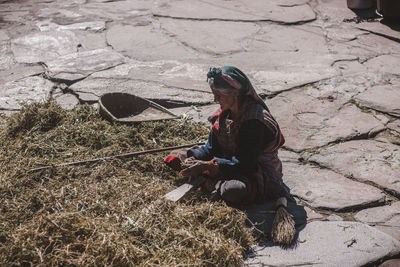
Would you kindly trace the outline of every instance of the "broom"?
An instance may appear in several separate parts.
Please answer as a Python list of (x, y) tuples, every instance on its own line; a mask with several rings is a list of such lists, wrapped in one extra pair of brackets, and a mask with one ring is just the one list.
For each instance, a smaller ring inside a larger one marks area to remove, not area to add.
[(271, 235), (273, 242), (283, 245), (288, 245), (292, 244), (294, 238), (295, 232), (295, 223), (291, 214), (287, 210), (287, 199), (284, 197), (282, 197), (277, 200), (275, 205), (276, 207), (276, 212), (272, 226)]

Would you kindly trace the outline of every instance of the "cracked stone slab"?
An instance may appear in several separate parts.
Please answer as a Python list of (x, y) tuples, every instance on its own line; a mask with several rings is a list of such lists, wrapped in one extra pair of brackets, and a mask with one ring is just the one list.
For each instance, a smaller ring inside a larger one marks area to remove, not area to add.
[(358, 28), (369, 32), (370, 32), (390, 38), (393, 38), (400, 41), (400, 33), (398, 30), (398, 25), (396, 31), (396, 25), (386, 25), (381, 22), (362, 22), (354, 26)]
[(331, 169), (346, 176), (354, 178), (361, 181), (373, 182), (386, 190), (400, 196), (400, 150), (399, 146), (393, 144), (380, 142), (372, 140), (352, 140), (318, 150), (315, 154), (311, 154), (308, 158), (309, 161), (317, 162), (321, 166)]
[(400, 240), (400, 201), (398, 201), (391, 204), (392, 205), (387, 205), (382, 207), (378, 207), (366, 209), (359, 212), (353, 217), (358, 221), (369, 224), (386, 233), (398, 240)]
[(312, 221), (317, 221), (324, 220), (325, 218), (325, 216), (312, 209), (308, 207), (304, 207), (305, 210), (307, 214), (307, 221), (308, 223)]
[(15, 64), (14, 56), (13, 55), (10, 48), (9, 44), (5, 43), (0, 43), (0, 56), (1, 54), (0, 61), (0, 70), (6, 70)]
[(36, 24), (40, 31), (65, 31), (63, 30), (71, 31), (75, 30), (90, 31), (101, 31), (105, 29), (106, 28), (105, 23), (105, 21), (92, 21), (76, 23), (69, 24), (65, 25), (61, 25), (51, 22), (51, 20), (43, 20), (45, 21), (40, 21)]
[(293, 91), (283, 93), (266, 102), (272, 113), (279, 123), (286, 140), (285, 147), (297, 152), (307, 149), (319, 147), (341, 140), (348, 140), (356, 137), (372, 135), (385, 129), (384, 125), (376, 118), (372, 115), (362, 111), (352, 104), (345, 104), (349, 100), (341, 94), (332, 93), (321, 95), (316, 98), (314, 90), (309, 91), (305, 90), (291, 90)]
[(106, 34), (107, 42), (117, 51), (133, 59), (146, 61), (163, 59), (166, 60), (170, 59), (195, 58), (196, 56), (196, 52), (189, 48), (174, 41), (173, 37), (163, 33), (156, 24), (154, 21), (149, 24), (143, 25), (127, 25), (119, 24), (112, 26), (108, 29)]
[(253, 246), (254, 256), (246, 260), (245, 264), (248, 266), (278, 266), (337, 266), (361, 266), (375, 262), (385, 257), (390, 257), (400, 253), (400, 242), (388, 235), (367, 225), (357, 222), (326, 222), (316, 221), (307, 224), (304, 230), (300, 231), (298, 239), (299, 241), (298, 245), (292, 249), (283, 249), (278, 246), (271, 246), (270, 244)]
[(387, 127), (392, 130), (395, 131), (400, 134), (400, 120), (396, 119), (398, 120), (394, 120), (393, 122), (388, 123)]
[(97, 101), (102, 94), (112, 92), (123, 92), (132, 94), (140, 97), (157, 100), (173, 101), (196, 105), (197, 104), (210, 104), (213, 100), (213, 95), (202, 92), (168, 87), (158, 83), (125, 79), (116, 79), (94, 78), (88, 78), (74, 84), (69, 88), (77, 94), (80, 100), (90, 102)]
[(72, 81), (84, 78), (93, 73), (99, 71), (113, 67), (121, 64), (125, 62), (125, 58), (119, 53), (113, 50), (108, 48), (79, 52), (61, 56), (51, 61), (46, 62), (48, 73), (48, 75), (52, 78), (67, 80)]
[(100, 32), (77, 31), (76, 32), (75, 30), (75, 35), (76, 35), (80, 42), (81, 47), (78, 47), (78, 51), (86, 51), (99, 49), (108, 47), (108, 45), (106, 41), (106, 34), (104, 31)]
[(8, 41), (9, 39), (9, 37), (6, 31), (5, 30), (1, 30), (0, 28), (0, 42)]
[(360, 36), (363, 35), (368, 34), (368, 33), (359, 29), (355, 28), (352, 26), (343, 23), (339, 24), (333, 24), (326, 27), (325, 28), (327, 36), (330, 40), (337, 42), (347, 42), (355, 40)]
[(200, 21), (186, 20), (164, 19), (160, 18), (161, 27), (176, 38), (179, 42), (184, 44), (197, 51), (212, 54), (224, 54), (247, 50), (252, 38), (261, 28), (254, 23), (218, 21)]
[(314, 20), (316, 16), (310, 6), (306, 4), (301, 0), (293, 1), (288, 5), (275, 0), (267, 1), (258, 0), (248, 1), (233, 0), (228, 3), (233, 8), (226, 8), (227, 3), (221, 0), (213, 1), (208, 0), (199, 2), (197, 1), (164, 1), (158, 1), (158, 6), (153, 9), (153, 14), (157, 16), (164, 16), (168, 17), (192, 19), (211, 20), (253, 21), (270, 21), (289, 24), (306, 22)]
[(338, 25), (342, 24), (344, 19), (351, 19), (357, 16), (356, 13), (347, 7), (347, 2), (345, 1), (318, 1), (318, 3), (312, 7), (316, 10), (323, 21), (330, 25), (334, 24)]
[(282, 162), (290, 162), (299, 163), (302, 158), (299, 154), (288, 150), (282, 149), (280, 149), (278, 153), (279, 153), (279, 158), (280, 158)]
[(79, 7), (79, 11), (86, 17), (92, 17), (109, 20), (116, 21), (124, 20), (139, 17), (151, 15), (151, 9), (154, 5), (154, 1), (142, 0), (130, 0), (126, 1), (123, 0), (119, 1), (91, 1), (86, 4)]
[(9, 82), (5, 84), (0, 86), (0, 109), (13, 110), (18, 110), (21, 106), (21, 102), (42, 101), (46, 100), (50, 97), (50, 93), (53, 87), (53, 83), (39, 76), (35, 76), (31, 77), (27, 77), (16, 81)]
[(16, 64), (4, 70), (0, 70), (0, 84), (2, 84), (13, 81), (16, 81), (23, 78), (40, 74), (45, 72), (45, 69), (40, 65), (28, 65)]
[(339, 94), (344, 96), (349, 99), (357, 95), (366, 91), (367, 89), (375, 86), (391, 84), (400, 84), (400, 79), (390, 74), (384, 73), (375, 73), (365, 72), (367, 73), (362, 73), (342, 75), (334, 77), (330, 79), (326, 79), (318, 82), (314, 85), (307, 87), (307, 93), (315, 97), (319, 98), (323, 98), (329, 95), (334, 96)]
[(79, 103), (79, 101), (77, 97), (72, 94), (68, 93), (63, 93), (62, 90), (58, 89), (56, 89), (54, 93), (53, 91), (52, 97), (56, 102), (58, 104), (64, 109), (69, 110), (71, 110), (76, 107)]
[(47, 18), (45, 19), (52, 18), (57, 18), (58, 20), (62, 19), (65, 21), (66, 19), (70, 22), (74, 21), (79, 20), (82, 18), (82, 14), (73, 10), (66, 9), (58, 6), (53, 6), (55, 7), (49, 6), (51, 7), (45, 7), (38, 10), (37, 9), (36, 15), (40, 18)]
[(400, 75), (400, 53), (396, 54), (398, 55), (384, 55), (378, 56), (369, 60), (365, 63), (364, 64), (370, 71), (381, 72), (391, 73), (396, 75)]
[(212, 104), (214, 105), (196, 106), (190, 106), (174, 108), (170, 108), (169, 110), (175, 114), (179, 116), (181, 116), (185, 118), (190, 118), (197, 122), (202, 122), (208, 125), (210, 124), (208, 120), (208, 116), (209, 117), (213, 114), (219, 109), (219, 105), (217, 104)]
[(389, 55), (394, 54), (398, 54), (399, 52), (399, 43), (397, 42), (384, 37), (372, 34), (366, 34), (362, 35), (359, 35), (356, 40), (349, 42), (350, 43), (354, 45), (358, 46), (368, 51), (373, 51), (374, 55), (376, 56), (384, 54)]
[(310, 165), (306, 165), (290, 162), (285, 162), (283, 166), (283, 179), (290, 189), (291, 194), (295, 195), (308, 203), (311, 207), (339, 211), (349, 210), (357, 208), (364, 207), (383, 202), (386, 196), (378, 189), (372, 186), (351, 180), (339, 174), (329, 170), (316, 167)]
[(400, 117), (400, 83), (395, 85), (377, 86), (369, 88), (365, 91), (354, 97), (354, 98), (361, 106), (369, 108), (383, 112), (395, 116)]
[(206, 92), (211, 95), (211, 91), (207, 82), (206, 81), (206, 73), (212, 65), (199, 63), (198, 61), (192, 62), (182, 62), (174, 60), (144, 61), (129, 60), (126, 64), (123, 64), (111, 69), (95, 73), (90, 76), (93, 78), (104, 78), (111, 79), (116, 78), (120, 79), (122, 78), (136, 80), (156, 82), (167, 86)]
[(61, 56), (76, 52), (79, 41), (73, 32), (66, 31), (51, 31), (47, 32), (40, 32), (26, 35), (12, 40), (11, 43), (11, 48), (17, 62), (24, 63), (30, 63), (43, 62), (57, 59)]
[(331, 78), (338, 74), (337, 70), (330, 65), (338, 59), (337, 55), (322, 54), (315, 57), (315, 52), (305, 51), (301, 53), (293, 51), (264, 51), (257, 51), (241, 52), (226, 56), (221, 56), (220, 61), (227, 65), (239, 66), (249, 77), (256, 89), (258, 93), (263, 93), (267, 95), (274, 95), (278, 93), (319, 81), (319, 80)]
[(327, 218), (326, 216), (326, 220), (331, 221), (343, 221), (343, 218), (341, 216), (334, 214), (329, 215)]

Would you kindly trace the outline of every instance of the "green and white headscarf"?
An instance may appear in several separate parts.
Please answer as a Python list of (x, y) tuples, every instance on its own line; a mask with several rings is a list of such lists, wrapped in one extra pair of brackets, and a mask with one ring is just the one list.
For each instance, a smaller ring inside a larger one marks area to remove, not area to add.
[(251, 96), (254, 100), (260, 104), (269, 112), (269, 109), (263, 100), (256, 92), (250, 81), (247, 77), (242, 71), (235, 67), (231, 66), (224, 66), (220, 68), (211, 67), (207, 75), (207, 80), (210, 86), (224, 94), (229, 95), (238, 92), (239, 95), (243, 96), (247, 95)]

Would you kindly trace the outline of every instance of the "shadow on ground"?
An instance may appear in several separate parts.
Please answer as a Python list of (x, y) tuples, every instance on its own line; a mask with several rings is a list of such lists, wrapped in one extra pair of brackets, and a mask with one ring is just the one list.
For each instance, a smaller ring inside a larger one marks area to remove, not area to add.
[[(256, 235), (259, 236), (259, 246), (266, 247), (276, 246), (278, 245), (272, 242), (270, 236), (272, 225), (275, 215), (274, 207), (275, 205), (275, 201), (266, 201), (266, 202), (249, 206), (245, 211), (247, 213), (248, 221), (249, 226), (254, 225), (256, 228)], [(307, 223), (307, 214), (303, 206), (297, 204), (295, 199), (292, 198), (288, 200), (288, 211), (293, 215), (295, 223), (296, 231), (294, 242), (290, 245), (283, 248), (288, 249), (292, 249), (296, 247), (299, 234), (305, 227)]]

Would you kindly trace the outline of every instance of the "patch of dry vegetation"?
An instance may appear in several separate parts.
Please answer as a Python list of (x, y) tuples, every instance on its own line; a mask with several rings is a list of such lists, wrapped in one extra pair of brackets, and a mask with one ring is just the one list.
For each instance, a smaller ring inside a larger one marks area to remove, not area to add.
[(241, 211), (231, 208), (220, 202), (210, 202), (200, 197), (200, 192), (195, 193), (188, 199), (179, 203), (172, 203), (162, 200), (162, 196), (184, 181), (176, 173), (165, 166), (162, 161), (168, 152), (100, 162), (84, 165), (55, 168), (29, 173), (28, 170), (40, 166), (107, 156), (124, 153), (204, 141), (209, 130), (202, 124), (182, 120), (140, 123), (134, 126), (114, 125), (101, 119), (96, 110), (84, 104), (72, 111), (65, 111), (53, 102), (27, 104), (20, 112), (5, 118), (0, 127), (0, 266), (28, 265), (113, 265), (124, 266), (183, 265), (236, 266), (242, 262), (245, 249), (254, 242), (250, 230), (245, 225), (245, 215)]

